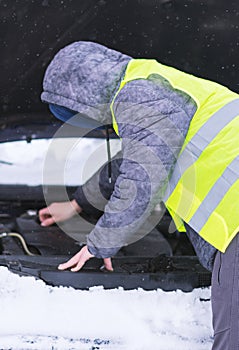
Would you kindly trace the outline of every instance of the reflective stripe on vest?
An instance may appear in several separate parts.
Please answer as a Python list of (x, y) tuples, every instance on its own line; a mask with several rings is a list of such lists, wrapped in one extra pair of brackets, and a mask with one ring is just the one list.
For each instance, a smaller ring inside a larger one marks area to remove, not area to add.
[(165, 203), (179, 230), (184, 231), (183, 221), (187, 222), (193, 228), (206, 240), (218, 249), (224, 251), (239, 229), (239, 183), (238, 179), (239, 169), (239, 140), (238, 136), (239, 130), (239, 96), (221, 85), (179, 71), (173, 68), (162, 65), (154, 60), (143, 60), (139, 59), (130, 61), (123, 80), (111, 106), (114, 129), (118, 132), (117, 125), (114, 115), (113, 104), (117, 95), (127, 82), (137, 79), (147, 79), (150, 74), (158, 74), (169, 81), (172, 87), (184, 91), (194, 99), (198, 108), (192, 120), (183, 146), (165, 194)]

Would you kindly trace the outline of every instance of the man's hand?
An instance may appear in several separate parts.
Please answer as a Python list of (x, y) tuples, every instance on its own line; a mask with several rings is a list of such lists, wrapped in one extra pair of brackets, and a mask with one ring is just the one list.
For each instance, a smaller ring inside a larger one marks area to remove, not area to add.
[[(64, 270), (70, 268), (71, 268), (71, 271), (75, 272), (80, 270), (86, 262), (88, 260), (93, 257), (94, 257), (88, 250), (87, 246), (84, 246), (80, 251), (69, 260), (65, 263), (60, 264), (58, 267), (59, 270)], [(110, 271), (113, 271), (112, 263), (111, 262), (111, 258), (105, 258), (104, 261), (105, 268)]]
[(48, 226), (58, 222), (61, 222), (71, 218), (73, 216), (77, 213), (80, 213), (82, 210), (75, 200), (74, 200), (67, 202), (63, 202), (53, 203), (49, 206), (40, 210), (39, 213), (39, 217), (41, 224), (41, 226)]

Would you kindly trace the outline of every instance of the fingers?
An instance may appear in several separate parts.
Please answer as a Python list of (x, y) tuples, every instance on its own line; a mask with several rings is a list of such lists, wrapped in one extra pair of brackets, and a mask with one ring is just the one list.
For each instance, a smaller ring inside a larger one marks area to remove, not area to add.
[(111, 258), (104, 258), (104, 264), (105, 268), (109, 271), (113, 271), (113, 266), (112, 265)]
[(41, 223), (41, 226), (49, 226), (55, 223), (55, 219), (53, 217), (50, 212), (49, 207), (48, 207), (41, 209), (39, 212), (39, 219)]
[(51, 218), (48, 218), (41, 222), (41, 226), (49, 226), (55, 223), (55, 222), (54, 218), (50, 217)]
[(65, 263), (59, 265), (58, 268), (60, 270), (64, 270), (70, 268), (71, 268), (71, 271), (75, 272), (80, 270), (82, 268), (86, 261), (93, 257), (93, 256), (88, 250), (87, 246), (86, 246), (82, 248), (78, 253)]
[(60, 264), (58, 267), (59, 270), (64, 270), (76, 265), (80, 259), (80, 255), (81, 251), (79, 252), (69, 260), (65, 263)]
[(47, 217), (49, 217), (51, 215), (49, 210), (47, 206), (46, 208), (44, 208), (40, 210), (39, 211), (39, 218), (42, 223), (46, 218)]
[(85, 263), (86, 262), (82, 260), (80, 261), (79, 261), (77, 265), (75, 267), (71, 269), (72, 272), (76, 272), (80, 270), (83, 266)]
[[(90, 258), (94, 257), (88, 250), (87, 246), (84, 246), (79, 252), (66, 262), (59, 265), (58, 268), (60, 270), (65, 270), (69, 268), (71, 268), (71, 271), (74, 272), (79, 271)], [(112, 262), (111, 263), (111, 258), (104, 258), (104, 264), (105, 268), (109, 271), (113, 271)]]
[(79, 213), (83, 210), (82, 209), (75, 200), (71, 200), (73, 201), (59, 202), (51, 203), (48, 207), (44, 208), (39, 211), (39, 217), (42, 226), (48, 226), (54, 223), (56, 223), (64, 221), (69, 219), (78, 213)]

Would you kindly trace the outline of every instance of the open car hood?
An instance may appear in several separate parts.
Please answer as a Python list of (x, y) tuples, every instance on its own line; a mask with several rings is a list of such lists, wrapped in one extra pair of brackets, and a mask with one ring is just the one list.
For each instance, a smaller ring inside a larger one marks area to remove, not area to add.
[(40, 97), (44, 72), (48, 64), (59, 49), (74, 41), (85, 40), (95, 41), (125, 53), (133, 57), (155, 58), (164, 63), (206, 78), (218, 81), (236, 91), (239, 87), (237, 69), (237, 63), (239, 4), (236, 0), (229, 3), (225, 0), (184, 0), (145, 0), (141, 1), (129, 0), (121, 2), (114, 2), (106, 0), (71, 0), (66, 2), (45, 0), (39, 1), (14, 1), (1, 3), (0, 23), (1, 27), (1, 43), (0, 120), (0, 141), (23, 139), (30, 140), (34, 138), (51, 137), (58, 128), (60, 124), (50, 116), (47, 106), (40, 102)]
[[(13, 113), (9, 115), (3, 115), (0, 121), (0, 142), (16, 141), (25, 140), (26, 142), (30, 142), (36, 139), (51, 138), (55, 135), (56, 131), (60, 137), (84, 137), (101, 138), (105, 138), (104, 134), (99, 129), (92, 130), (82, 129), (68, 124), (63, 127), (63, 123), (59, 121), (54, 117), (47, 111), (45, 113), (43, 112)], [(118, 137), (114, 132), (110, 134), (110, 138), (116, 138)]]

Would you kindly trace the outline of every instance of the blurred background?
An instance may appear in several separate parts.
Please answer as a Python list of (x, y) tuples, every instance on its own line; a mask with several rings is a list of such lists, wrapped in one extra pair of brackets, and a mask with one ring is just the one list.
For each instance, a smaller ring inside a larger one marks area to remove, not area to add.
[(239, 2), (224, 0), (123, 0), (119, 1), (107, 0), (0, 0), (0, 32), (1, 64), (0, 99), (1, 116), (31, 112), (44, 112), (48, 114), (47, 107), (42, 104), (39, 99), (44, 71), (56, 52), (61, 48), (74, 41), (83, 40), (95, 41), (135, 57), (155, 58), (164, 63), (199, 76), (211, 79), (223, 84), (235, 91), (239, 91), (238, 63), (239, 37)]
[[(165, 64), (170, 65), (195, 75), (216, 81), (239, 93), (238, 61), (239, 57), (239, 1), (233, 0), (119, 0), (0, 0), (0, 47), (1, 51), (0, 68), (1, 73), (0, 86), (0, 183), (17, 183), (40, 184), (42, 180), (42, 170), (45, 156), (50, 142), (46, 140), (37, 142), (36, 139), (52, 138), (61, 123), (51, 116), (47, 106), (40, 101), (44, 73), (47, 66), (59, 49), (72, 42), (80, 40), (94, 41), (125, 53), (136, 58), (154, 58)], [(92, 168), (89, 164), (93, 163), (93, 170), (86, 172), (88, 178), (106, 159), (105, 140), (80, 141), (80, 131), (73, 128), (71, 136), (79, 139), (79, 145), (73, 149), (69, 157), (72, 161), (66, 168), (66, 183), (75, 185), (85, 181), (79, 179), (79, 175), (83, 170)], [(52, 158), (57, 164), (60, 155), (64, 156), (67, 143), (72, 141), (61, 140)], [(111, 143), (113, 155), (120, 147), (120, 143)], [(17, 141), (21, 142), (5, 144), (4, 141)], [(58, 183), (55, 178), (48, 181), (51, 183)], [(99, 152), (103, 147), (104, 151), (99, 157)], [(90, 155), (95, 154), (94, 160)], [(93, 136), (102, 137), (102, 134)], [(69, 130), (66, 137), (70, 136)], [(91, 161), (87, 162), (87, 156)]]

